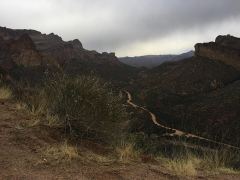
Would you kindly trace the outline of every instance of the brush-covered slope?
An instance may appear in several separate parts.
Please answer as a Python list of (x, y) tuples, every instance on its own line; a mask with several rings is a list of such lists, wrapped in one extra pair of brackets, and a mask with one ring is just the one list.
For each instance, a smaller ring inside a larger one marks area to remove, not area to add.
[[(182, 61), (171, 63), (166, 63), (145, 73), (142, 73), (135, 88), (138, 89), (138, 98), (154, 111), (157, 114), (161, 117), (161, 120), (174, 127), (177, 127), (188, 131), (193, 132), (216, 139), (235, 144), (239, 144), (240, 130), (240, 116), (239, 112), (240, 106), (240, 73), (238, 66), (240, 61), (230, 58), (228, 53), (224, 54), (224, 59), (219, 58), (219, 51), (223, 49), (222, 53), (231, 51), (238, 52), (240, 51), (232, 47), (239, 43), (239, 39), (235, 38), (232, 43), (228, 38), (234, 39), (228, 36), (224, 36), (222, 37), (218, 37), (215, 43), (205, 44), (200, 44), (196, 45), (196, 56)], [(224, 40), (219, 43), (219, 38)], [(236, 57), (231, 52), (230, 55)], [(226, 41), (231, 43), (222, 43)], [(203, 53), (201, 49), (205, 49)], [(205, 52), (211, 52), (210, 54)]]

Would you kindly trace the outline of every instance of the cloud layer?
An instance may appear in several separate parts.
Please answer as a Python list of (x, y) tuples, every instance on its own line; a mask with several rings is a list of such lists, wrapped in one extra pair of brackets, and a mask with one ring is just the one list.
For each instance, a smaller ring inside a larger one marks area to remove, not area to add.
[(217, 34), (232, 34), (240, 37), (240, 26), (238, 22), (240, 22), (240, 0), (210, 0), (206, 1), (194, 0), (103, 0), (27, 0), (8, 0), (0, 3), (0, 26), (5, 26), (13, 28), (27, 28), (36, 29), (46, 33), (54, 32), (60, 35), (66, 40), (78, 38), (83, 42), (84, 47), (101, 51), (116, 51), (119, 56), (132, 55), (172, 53), (176, 53), (191, 49), (197, 41), (213, 40)]

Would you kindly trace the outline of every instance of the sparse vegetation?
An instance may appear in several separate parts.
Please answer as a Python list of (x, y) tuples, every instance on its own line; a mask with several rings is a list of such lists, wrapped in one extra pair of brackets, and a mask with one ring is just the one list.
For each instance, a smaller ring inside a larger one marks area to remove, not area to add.
[(103, 164), (107, 164), (115, 162), (115, 160), (114, 156), (110, 155), (112, 154), (108, 155), (100, 155), (93, 152), (89, 150), (85, 150), (85, 152), (81, 152), (81, 160), (83, 160), (85, 162), (94, 162)]
[(46, 122), (47, 126), (52, 127), (54, 127), (61, 126), (59, 118), (57, 115), (52, 115), (48, 113), (47, 112), (45, 119), (46, 117)]
[[(240, 39), (228, 36), (224, 37), (218, 37), (215, 42), (199, 44), (195, 46), (195, 56), (178, 62), (165, 63), (155, 68), (151, 69), (129, 67), (119, 62), (113, 53), (91, 51), (85, 50), (79, 40), (64, 42), (59, 36), (52, 33), (48, 35), (34, 30), (16, 30), (0, 27), (0, 80), (0, 179), (84, 179), (85, 175), (91, 179), (157, 179), (162, 178), (190, 179), (223, 177), (240, 179), (240, 151), (236, 150), (240, 143), (240, 110), (240, 75), (237, 49), (240, 49)], [(120, 92), (133, 92), (132, 97), (128, 94)], [(105, 81), (111, 81), (112, 85)]]
[(25, 101), (29, 111), (32, 115), (37, 116), (47, 125), (51, 126), (56, 125), (61, 125), (65, 129), (65, 133), (79, 138), (85, 138), (97, 140), (104, 142), (110, 142), (120, 137), (123, 131), (123, 123), (131, 118), (123, 105), (121, 97), (110, 89), (109, 85), (98, 78), (94, 76), (81, 76), (74, 78), (64, 75), (57, 75), (48, 79), (41, 90), (38, 89), (38, 92), (30, 98)]
[(240, 168), (239, 164), (240, 160), (240, 155), (238, 150), (226, 149), (227, 148), (214, 149), (210, 148), (202, 149), (201, 146), (193, 148), (187, 146), (187, 144), (184, 140), (176, 142), (172, 141), (172, 144), (170, 141), (161, 143), (162, 140), (156, 136), (151, 136), (149, 137), (141, 133), (136, 134), (129, 135), (130, 149), (127, 142), (126, 144), (126, 150), (118, 151), (129, 156), (128, 154), (137, 154), (133, 152), (141, 152), (141, 154), (146, 154), (153, 157), (157, 161), (167, 168), (177, 176), (192, 177), (196, 176), (198, 171), (200, 170), (207, 173), (212, 175), (221, 173), (232, 174), (240, 173)]
[(122, 141), (118, 147), (116, 147), (116, 151), (118, 158), (119, 161), (125, 163), (127, 163), (133, 161), (138, 160), (140, 155), (140, 151), (137, 151), (134, 144), (133, 144), (129, 142)]
[(10, 88), (6, 86), (0, 86), (0, 99), (10, 99), (12, 96), (12, 92)]
[(189, 158), (189, 157), (185, 159), (186, 158), (180, 157), (179, 158), (171, 159), (167, 159), (165, 163), (165, 166), (171, 171), (175, 174), (179, 176), (188, 176), (193, 177), (197, 175), (197, 168), (200, 160), (194, 157)]
[[(185, 155), (176, 156), (172, 158), (160, 158), (164, 165), (166, 167), (171, 171), (175, 173), (178, 176), (196, 176), (198, 170), (201, 170), (208, 174), (213, 174), (211, 175), (222, 173), (232, 174), (236, 174), (240, 173), (239, 169), (234, 168), (234, 166), (232, 163), (235, 161), (230, 157), (223, 153), (218, 151), (213, 150), (215, 151), (207, 151), (202, 155), (189, 153)], [(236, 158), (236, 154), (231, 155)]]
[(235, 173), (240, 172), (240, 168), (239, 164), (240, 160), (240, 156), (239, 152), (234, 151), (227, 149), (220, 149), (222, 150), (218, 150), (210, 152), (205, 152), (201, 158), (201, 167), (204, 169), (211, 171), (218, 172), (222, 172)]
[(44, 151), (44, 156), (51, 161), (63, 162), (75, 160), (79, 158), (78, 148), (71, 145), (66, 141), (64, 141), (64, 143), (58, 145), (47, 147)]
[(99, 163), (111, 163), (117, 161), (124, 164), (129, 163), (145, 161), (142, 157), (149, 157), (162, 165), (167, 169), (177, 176), (182, 177), (194, 177), (201, 170), (211, 174), (224, 173), (231, 174), (238, 173), (238, 167), (235, 165), (239, 163), (239, 157), (236, 152), (230, 151), (220, 151), (209, 149), (209, 151), (190, 150), (186, 147), (184, 141), (182, 145), (174, 146), (170, 145), (166, 146), (161, 141), (163, 140), (157, 135), (147, 135), (143, 133), (137, 133), (133, 134), (123, 133), (124, 123), (132, 119), (123, 105), (123, 100), (117, 94), (112, 92), (108, 85), (98, 78), (94, 76), (81, 76), (74, 78), (63, 75), (57, 75), (48, 79), (41, 88), (37, 88), (37, 91), (31, 91), (30, 95), (25, 96), (25, 100), (16, 104), (17, 109), (27, 109), (34, 118), (28, 126), (35, 126), (41, 123), (50, 127), (59, 127), (65, 130), (65, 135), (80, 139), (85, 138), (93, 141), (108, 143), (108, 145), (113, 145), (111, 154), (105, 155), (100, 155), (90, 151), (86, 151), (79, 154), (81, 148), (72, 146), (66, 141), (57, 145), (47, 147), (43, 153), (45, 157), (53, 163), (68, 162), (74, 160), (93, 161)]

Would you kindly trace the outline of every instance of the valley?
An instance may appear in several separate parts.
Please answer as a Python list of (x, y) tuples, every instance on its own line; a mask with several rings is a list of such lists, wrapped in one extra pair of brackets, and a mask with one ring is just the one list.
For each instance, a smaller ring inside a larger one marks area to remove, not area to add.
[(110, 53), (87, 50), (79, 40), (65, 41), (59, 36), (53, 33), (45, 34), (35, 30), (0, 28), (0, 139), (0, 178), (7, 179), (68, 179), (73, 176), (79, 179), (238, 179), (240, 168), (240, 111), (240, 60), (240, 39), (229, 35), (216, 37), (215, 42), (195, 44), (195, 53), (190, 52), (179, 57), (147, 68), (140, 66), (130, 66), (121, 62), (114, 53)]
[(189, 133), (181, 131), (181, 130), (174, 129), (163, 125), (158, 122), (157, 119), (156, 115), (151, 112), (147, 109), (143, 107), (137, 105), (133, 103), (132, 96), (128, 91), (125, 91), (125, 94), (126, 92), (128, 98), (127, 103), (132, 106), (132, 107), (141, 109), (145, 111), (150, 115), (152, 122), (152, 123), (161, 128), (168, 130), (173, 131), (173, 133), (168, 133), (161, 135), (164, 136), (176, 136), (181, 138), (182, 137), (191, 138), (200, 140), (204, 140), (204, 141), (219, 145), (238, 150), (240, 150), (240, 148), (238, 147), (237, 147), (223, 143), (212, 140), (202, 137)]

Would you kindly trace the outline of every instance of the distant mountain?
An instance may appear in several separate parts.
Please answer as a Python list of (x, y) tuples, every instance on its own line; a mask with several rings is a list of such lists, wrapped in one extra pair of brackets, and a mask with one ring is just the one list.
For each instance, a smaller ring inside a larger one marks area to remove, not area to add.
[(119, 58), (120, 61), (128, 65), (135, 67), (140, 67), (153, 68), (158, 66), (165, 62), (172, 62), (188, 58), (194, 56), (194, 51), (189, 51), (189, 52), (178, 55), (148, 55), (144, 56), (128, 57)]

